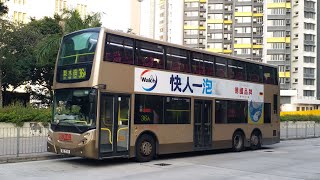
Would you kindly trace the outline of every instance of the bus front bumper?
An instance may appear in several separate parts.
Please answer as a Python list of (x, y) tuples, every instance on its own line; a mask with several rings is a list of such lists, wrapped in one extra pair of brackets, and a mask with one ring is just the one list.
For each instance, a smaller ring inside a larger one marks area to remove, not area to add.
[(77, 147), (69, 148), (71, 147), (62, 147), (64, 146), (60, 144), (60, 145), (49, 143), (51, 142), (47, 142), (47, 151), (50, 152), (58, 154), (62, 154), (79, 157), (83, 157), (93, 159), (98, 159), (98, 149), (95, 148), (95, 141), (90, 141), (85, 145)]

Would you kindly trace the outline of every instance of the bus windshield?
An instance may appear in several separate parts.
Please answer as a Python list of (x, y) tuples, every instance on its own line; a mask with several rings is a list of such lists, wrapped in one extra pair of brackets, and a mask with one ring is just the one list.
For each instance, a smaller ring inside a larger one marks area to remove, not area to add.
[(96, 47), (98, 38), (98, 32), (81, 32), (83, 33), (78, 33), (69, 35), (65, 37), (64, 38), (62, 42), (60, 53), (58, 61), (58, 66), (70, 65), (75, 64), (88, 62), (92, 62), (93, 60)]
[[(55, 127), (51, 128), (54, 130), (57, 130), (64, 126), (64, 131), (77, 132), (83, 132), (93, 128), (95, 128), (96, 123), (95, 112), (95, 102), (96, 98), (95, 94), (95, 90), (83, 89), (78, 90), (57, 90), (55, 94), (54, 107), (54, 112), (53, 123), (52, 123)], [(68, 131), (66, 127), (70, 127)]]

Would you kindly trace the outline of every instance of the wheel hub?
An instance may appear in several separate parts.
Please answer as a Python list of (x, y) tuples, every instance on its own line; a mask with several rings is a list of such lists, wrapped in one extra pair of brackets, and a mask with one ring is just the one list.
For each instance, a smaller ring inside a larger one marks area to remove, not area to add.
[(141, 145), (140, 152), (145, 156), (147, 156), (151, 154), (152, 150), (152, 144), (150, 142), (146, 141), (144, 141)]
[(251, 143), (256, 146), (257, 146), (259, 141), (257, 136), (255, 135), (254, 134), (251, 138)]
[(234, 143), (235, 147), (240, 148), (242, 145), (241, 137), (238, 135), (237, 134), (234, 138)]

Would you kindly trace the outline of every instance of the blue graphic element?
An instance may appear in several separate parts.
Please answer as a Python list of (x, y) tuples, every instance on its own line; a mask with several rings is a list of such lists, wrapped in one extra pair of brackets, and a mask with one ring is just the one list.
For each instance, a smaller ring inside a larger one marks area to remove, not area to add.
[(155, 83), (154, 84), (152, 87), (148, 88), (142, 87), (144, 90), (150, 92), (151, 91), (156, 87), (157, 83), (157, 76), (155, 76), (155, 80), (153, 80), (152, 75), (151, 77), (153, 81), (151, 81)]
[(212, 95), (213, 86), (212, 85), (213, 83), (211, 79), (210, 81), (207, 77), (206, 79), (203, 79), (203, 83), (202, 86), (203, 84), (203, 89), (202, 94)]
[(256, 124), (259, 121), (262, 115), (263, 103), (259, 102), (254, 102), (250, 101), (249, 106), (249, 114), (251, 121), (255, 122)]

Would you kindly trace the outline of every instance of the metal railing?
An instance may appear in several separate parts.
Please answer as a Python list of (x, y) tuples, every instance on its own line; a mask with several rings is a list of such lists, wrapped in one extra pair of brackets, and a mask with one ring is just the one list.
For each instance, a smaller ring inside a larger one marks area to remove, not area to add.
[[(15, 156), (17, 157), (21, 155), (32, 154), (47, 153), (47, 138), (48, 128), (39, 126), (30, 128), (26, 127), (8, 128), (0, 128), (0, 156)], [(280, 138), (283, 140), (288, 139), (305, 138), (320, 137), (320, 123), (310, 122), (281, 122), (280, 129), (281, 129), (280, 134)]]
[(284, 140), (285, 139), (308, 138), (317, 137), (320, 137), (320, 123), (316, 123), (311, 121), (303, 122), (290, 122), (286, 121), (288, 122), (281, 122), (280, 129), (280, 138)]
[(47, 152), (47, 147), (46, 143), (47, 139), (48, 128), (42, 127), (37, 127), (30, 128), (25, 127), (7, 128), (1, 128), (0, 126), (0, 156), (8, 156), (13, 155), (18, 157), (19, 156), (23, 154), (42, 153)]

